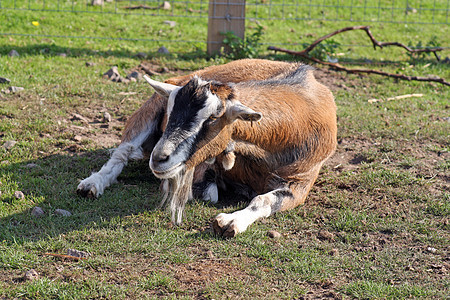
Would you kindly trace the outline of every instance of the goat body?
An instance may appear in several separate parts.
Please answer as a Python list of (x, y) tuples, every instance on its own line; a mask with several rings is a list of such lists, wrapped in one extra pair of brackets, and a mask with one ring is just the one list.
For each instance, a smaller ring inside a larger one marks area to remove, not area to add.
[[(167, 122), (167, 100), (156, 92), (127, 120), (120, 145), (114, 150), (111, 157), (103, 167), (97, 172), (95, 172), (80, 182), (77, 188), (77, 193), (85, 197), (97, 197), (101, 195), (107, 187), (116, 182), (117, 178), (127, 164), (129, 160), (139, 160), (149, 156), (155, 145), (161, 137)], [(295, 67), (288, 63), (256, 59), (244, 59), (217, 66), (211, 66), (188, 75), (168, 79), (165, 83), (181, 86), (185, 85), (189, 80), (195, 76), (200, 76), (206, 80), (214, 80), (234, 83), (252, 80), (262, 80), (276, 76), (287, 70), (285, 69)]]
[(131, 117), (126, 125), (121, 143), (101, 170), (82, 181), (77, 190), (81, 195), (98, 197), (115, 180), (129, 160), (143, 158), (151, 153), (149, 165), (155, 175), (163, 180), (162, 188), (165, 193), (164, 201), (169, 201), (172, 212), (172, 221), (180, 224), (185, 202), (194, 195), (216, 203), (220, 190), (232, 186), (242, 189), (242, 193), (252, 197), (248, 207), (230, 214), (219, 214), (212, 223), (216, 234), (230, 237), (246, 230), (249, 225), (258, 219), (302, 204), (316, 179), (323, 163), (334, 152), (336, 145), (336, 107), (330, 90), (316, 81), (310, 67), (296, 63), (275, 62), (264, 60), (242, 60), (219, 66), (213, 66), (185, 76), (170, 79), (163, 83), (146, 78), (157, 92)]

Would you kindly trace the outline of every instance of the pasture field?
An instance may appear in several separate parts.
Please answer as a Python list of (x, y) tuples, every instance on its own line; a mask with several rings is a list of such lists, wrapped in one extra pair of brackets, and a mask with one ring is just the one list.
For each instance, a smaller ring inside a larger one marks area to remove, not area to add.
[[(0, 299), (152, 299), (156, 298), (211, 299), (238, 298), (308, 299), (321, 298), (402, 299), (407, 298), (448, 299), (450, 292), (450, 88), (437, 83), (398, 81), (382, 77), (344, 74), (317, 66), (316, 76), (334, 92), (338, 109), (338, 147), (336, 153), (325, 165), (305, 204), (298, 208), (255, 223), (246, 232), (229, 240), (212, 235), (210, 221), (220, 212), (230, 212), (245, 206), (242, 202), (213, 205), (199, 201), (188, 202), (184, 223), (177, 227), (171, 225), (169, 211), (155, 209), (161, 198), (158, 180), (150, 173), (147, 161), (130, 163), (113, 186), (97, 199), (80, 198), (75, 192), (79, 180), (100, 169), (109, 157), (109, 150), (118, 145), (125, 120), (154, 92), (143, 82), (117, 83), (101, 77), (112, 66), (117, 66), (122, 76), (139, 69), (140, 63), (160, 73), (159, 79), (186, 73), (210, 65), (228, 62), (226, 58), (207, 58), (202, 45), (188, 44), (165, 44), (172, 54), (165, 55), (155, 52), (163, 42), (95, 40), (4, 35), (0, 37), (0, 77), (8, 77), (12, 83), (0, 85), (0, 91), (12, 86), (24, 87), (23, 91), (0, 95)], [(355, 65), (420, 76), (435, 75), (450, 80), (450, 65), (431, 56), (413, 58), (398, 49), (373, 50), (369, 47), (340, 47), (341, 59)], [(83, 26), (83, 30), (95, 33), (109, 29), (99, 25), (100, 15), (79, 15), (83, 20), (45, 12), (0, 11), (0, 32), (4, 32), (14, 24), (33, 30), (31, 23), (37, 19), (48, 35), (60, 35), (62, 26)], [(426, 25), (375, 24), (372, 29), (379, 40), (427, 44), (434, 35), (436, 43), (448, 48), (445, 25)], [(278, 42), (296, 39), (300, 32), (307, 42), (349, 23), (296, 21), (279, 27)], [(112, 15), (107, 18), (128, 34), (139, 27), (131, 20), (138, 16)], [(45, 253), (65, 254), (68, 248), (91, 253), (88, 259), (77, 261), (60, 259)], [(364, 43), (367, 39), (353, 33), (339, 40), (341, 44)], [(260, 57), (293, 61), (292, 57), (262, 51)], [(268, 42), (275, 40), (274, 21), (266, 21)], [(418, 97), (387, 101), (387, 98), (407, 94), (424, 94)], [(24, 280), (24, 274), (32, 268), (39, 274), (35, 280)], [(44, 214), (37, 218), (30, 213), (36, 205), (43, 209)], [(267, 236), (269, 229), (282, 234), (277, 240)], [(71, 212), (71, 216), (61, 216), (55, 213), (58, 208)], [(188, 26), (191, 19), (178, 19), (178, 26)], [(104, 111), (113, 117), (109, 124), (103, 121)], [(21, 56), (11, 58), (7, 55), (14, 48)], [(147, 52), (146, 60), (135, 57), (137, 52)], [(450, 55), (446, 49), (440, 54), (443, 58)], [(385, 101), (369, 103), (374, 98)]]

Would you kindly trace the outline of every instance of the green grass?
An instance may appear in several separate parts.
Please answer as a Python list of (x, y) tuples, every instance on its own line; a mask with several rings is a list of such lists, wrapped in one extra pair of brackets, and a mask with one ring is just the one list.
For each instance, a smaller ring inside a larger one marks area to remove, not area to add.
[[(169, 212), (155, 209), (161, 198), (158, 180), (153, 177), (146, 162), (130, 163), (113, 186), (98, 199), (82, 199), (74, 193), (79, 180), (98, 170), (108, 160), (109, 150), (119, 139), (124, 122), (153, 92), (143, 83), (113, 83), (101, 77), (114, 64), (124, 76), (142, 62), (134, 54), (148, 52), (147, 63), (171, 69), (159, 79), (181, 74), (213, 64), (226, 63), (226, 58), (207, 58), (204, 43), (159, 42), (150, 40), (203, 40), (206, 35), (206, 19), (177, 18), (175, 30), (161, 24), (170, 16), (106, 15), (84, 13), (6, 10), (0, 10), (0, 32), (48, 35), (53, 37), (0, 35), (0, 76), (11, 79), (11, 85), (25, 87), (21, 93), (0, 95), (0, 298), (50, 299), (235, 298), (264, 298), (337, 297), (370, 299), (447, 298), (450, 291), (448, 276), (449, 218), (449, 122), (449, 88), (433, 83), (398, 81), (376, 76), (362, 76), (331, 72), (325, 79), (333, 90), (338, 108), (339, 144), (336, 155), (324, 167), (305, 205), (254, 224), (245, 233), (226, 240), (213, 236), (209, 227), (214, 215), (244, 207), (245, 203), (223, 207), (197, 201), (188, 203), (184, 223), (178, 227), (171, 226)], [(356, 67), (375, 67), (388, 71), (424, 76), (435, 75), (450, 79), (449, 64), (435, 62), (434, 57), (412, 58), (397, 49), (376, 50), (353, 45), (369, 44), (363, 33), (353, 32), (334, 38), (343, 45), (337, 51), (340, 60)], [(264, 43), (288, 43), (294, 49), (338, 28), (357, 24), (348, 22), (260, 20), (265, 29)], [(435, 36), (442, 46), (447, 47), (446, 25), (374, 23), (372, 29), (378, 40), (425, 44)], [(65, 254), (70, 247), (92, 253), (89, 259), (77, 262), (60, 260), (44, 253)], [(75, 112), (93, 121), (100, 119), (106, 109), (114, 120), (108, 128), (71, 120)], [(367, 99), (382, 98), (421, 92), (423, 97), (368, 104)], [(148, 39), (144, 41), (68, 38), (58, 38), (57, 35)], [(39, 280), (25, 282), (22, 277), (29, 268), (39, 272)], [(261, 58), (295, 60), (289, 56), (262, 51)], [(45, 212), (40, 218), (31, 217), (31, 209), (40, 206)], [(276, 241), (267, 236), (268, 230), (277, 230), (283, 236)], [(171, 55), (156, 54), (156, 50), (163, 44), (170, 49)], [(54, 214), (58, 208), (70, 211), (73, 216), (63, 217)], [(9, 151), (1, 146), (8, 140), (18, 141)], [(6, 56), (13, 48), (21, 54), (18, 58)], [(14, 198), (14, 191), (23, 191), (25, 199)], [(330, 238), (322, 238), (320, 231), (328, 231)], [(79, 9), (100, 9), (82, 5)], [(0, 84), (0, 89), (8, 88), (8, 84)], [(362, 11), (354, 10), (355, 19)], [(446, 49), (441, 57), (450, 56)], [(246, 22), (250, 30), (254, 23)]]

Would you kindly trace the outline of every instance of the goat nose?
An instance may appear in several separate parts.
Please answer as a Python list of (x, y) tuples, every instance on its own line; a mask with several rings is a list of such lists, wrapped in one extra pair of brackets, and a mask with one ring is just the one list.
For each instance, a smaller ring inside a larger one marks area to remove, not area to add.
[(152, 156), (152, 159), (154, 162), (161, 163), (168, 161), (170, 155), (163, 152), (159, 152), (155, 153), (155, 151)]

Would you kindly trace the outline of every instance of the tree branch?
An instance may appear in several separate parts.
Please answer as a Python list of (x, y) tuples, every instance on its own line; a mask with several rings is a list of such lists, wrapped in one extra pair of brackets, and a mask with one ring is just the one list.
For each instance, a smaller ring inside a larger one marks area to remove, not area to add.
[(409, 52), (414, 53), (424, 52), (427, 53), (433, 53), (439, 62), (438, 51), (442, 51), (443, 47), (431, 48), (413, 49), (401, 43), (395, 42), (380, 42), (375, 39), (368, 26), (353, 26), (351, 27), (347, 27), (337, 30), (318, 39), (302, 51), (294, 51), (273, 46), (269, 46), (268, 50), (276, 51), (302, 57), (320, 64), (329, 66), (339, 71), (344, 71), (350, 73), (360, 73), (373, 74), (411, 81), (411, 80), (418, 81), (437, 82), (445, 85), (450, 86), (450, 83), (439, 77), (424, 77), (412, 76), (401, 74), (396, 74), (370, 69), (350, 69), (343, 66), (338, 63), (325, 62), (310, 55), (309, 53), (319, 44), (323, 41), (333, 36), (347, 31), (356, 30), (364, 30), (372, 42), (374, 49), (378, 47), (382, 48), (388, 46), (395, 46), (403, 48)]

